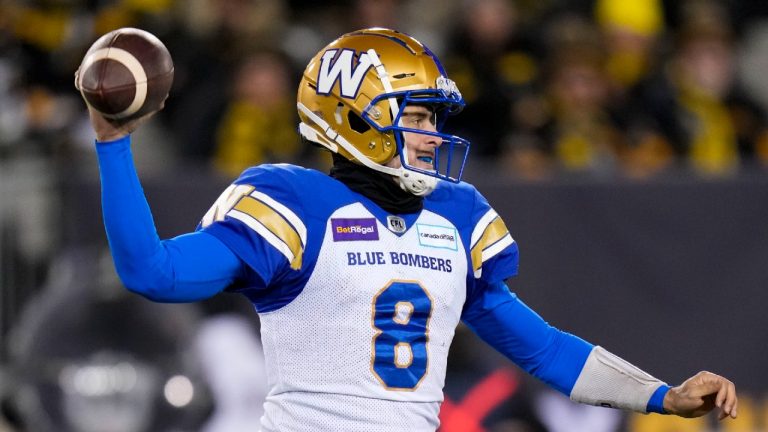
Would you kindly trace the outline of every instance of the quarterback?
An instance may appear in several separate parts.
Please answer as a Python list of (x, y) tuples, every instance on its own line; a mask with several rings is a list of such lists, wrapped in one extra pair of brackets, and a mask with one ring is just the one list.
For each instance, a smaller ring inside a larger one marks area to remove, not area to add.
[(225, 290), (247, 296), (259, 314), (270, 389), (261, 423), (261, 431), (434, 431), (437, 427), (449, 348), (460, 320), (521, 368), (578, 402), (629, 410), (695, 417), (718, 408), (721, 419), (738, 415), (735, 385), (723, 377), (702, 371), (678, 386), (669, 386), (603, 348), (550, 326), (510, 291), (504, 281), (518, 272), (518, 247), (503, 220), (476, 189), (460, 179), (470, 144), (464, 139), (441, 132), (446, 116), (459, 112), (465, 103), (433, 52), (411, 37), (388, 29), (373, 28), (345, 34), (321, 50), (306, 67), (298, 91), (299, 133), (304, 140), (331, 151), (335, 162), (329, 174), (285, 164), (255, 166), (246, 170), (217, 199), (194, 232), (160, 241), (132, 161), (129, 135), (142, 121), (113, 125), (91, 109), (101, 176), (103, 216), (117, 272), (128, 289), (157, 302), (187, 302), (207, 298)]

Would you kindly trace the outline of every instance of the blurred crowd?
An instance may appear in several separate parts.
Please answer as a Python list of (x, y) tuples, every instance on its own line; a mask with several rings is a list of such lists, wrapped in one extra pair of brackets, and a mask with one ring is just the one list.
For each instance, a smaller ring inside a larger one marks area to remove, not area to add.
[[(673, 176), (714, 181), (740, 175), (768, 175), (768, 1), (749, 0), (289, 0), (0, 0), (0, 342), (0, 367), (8, 357), (36, 368), (33, 358), (57, 358), (61, 374), (49, 379), (76, 397), (57, 414), (62, 419), (70, 411), (85, 424), (71, 430), (103, 430), (105, 419), (121, 414), (109, 407), (81, 419), (85, 403), (106, 395), (123, 400), (144, 400), (135, 376), (144, 369), (169, 381), (183, 366), (147, 369), (167, 353), (132, 353), (128, 359), (98, 352), (87, 358), (70, 359), (74, 348), (49, 346), (46, 341), (65, 340), (73, 333), (92, 329), (97, 341), (123, 330), (101, 325), (120, 321), (102, 313), (87, 321), (89, 311), (126, 309), (117, 280), (103, 281), (104, 252), (73, 253), (68, 247), (71, 224), (62, 221), (62, 201), (72, 202), (61, 182), (85, 170), (93, 171), (93, 137), (83, 102), (73, 85), (74, 73), (88, 48), (100, 35), (120, 27), (140, 27), (157, 35), (168, 47), (175, 62), (175, 79), (166, 108), (136, 134), (138, 169), (158, 176), (172, 171), (168, 167), (192, 165), (229, 180), (249, 166), (266, 162), (297, 162), (325, 170), (331, 158), (298, 142), (295, 90), (308, 59), (335, 37), (356, 29), (382, 25), (409, 33), (432, 48), (469, 103), (446, 127), (473, 142), (468, 165), (470, 182), (487, 169), (518, 182), (539, 182), (554, 179), (589, 178), (644, 181)], [(244, 365), (230, 376), (204, 365), (233, 361), (210, 356), (235, 350), (231, 347), (201, 349), (199, 344), (224, 344), (228, 333), (247, 358), (257, 358), (258, 343), (240, 322), (224, 319), (191, 338), (201, 352), (197, 375), (209, 374), (239, 397), (230, 401), (214, 383), (208, 391), (231, 416), (252, 424), (255, 414), (237, 402), (262, 397), (261, 389), (239, 389), (237, 376), (259, 373)], [(522, 378), (490, 361), (464, 359), (473, 366), (462, 368), (462, 358), (454, 358), (457, 381), (447, 383), (446, 422), (445, 430), (473, 430), (466, 412), (468, 385), (488, 379), (511, 391), (503, 397), (513, 399)], [(562, 401), (530, 401), (519, 395), (507, 419), (516, 417)], [(94, 376), (133, 380), (133, 392), (92, 386)], [(603, 409), (601, 417), (584, 430), (618, 430), (621, 417)], [(493, 430), (564, 431), (569, 427), (529, 420), (527, 428), (510, 424)], [(15, 325), (25, 328), (27, 336), (12, 347), (6, 341), (7, 330)], [(573, 424), (577, 415), (591, 420), (591, 411), (565, 412), (574, 409), (568, 404), (557, 417)], [(80, 295), (94, 285), (112, 288), (86, 303)], [(17, 411), (46, 402), (22, 394)], [(207, 430), (236, 430), (214, 415)], [(186, 317), (176, 319), (167, 339), (176, 339)], [(136, 401), (126, 419), (149, 408)], [(0, 394), (11, 377), (0, 368)], [(27, 302), (38, 288), (43, 297)], [(29, 430), (49, 430), (47, 426), (31, 425)], [(24, 314), (18, 310), (21, 304), (32, 304)], [(175, 400), (165, 393), (165, 408)], [(55, 293), (69, 293), (57, 303)], [(203, 421), (196, 416), (188, 423), (198, 425)], [(146, 385), (146, 392), (163, 392)], [(490, 355), (478, 348), (478, 357)]]
[(448, 126), (473, 141), (472, 157), (519, 179), (539, 180), (558, 175), (619, 176), (641, 180), (672, 171), (711, 177), (729, 176), (737, 171), (768, 166), (768, 123), (764, 113), (768, 105), (768, 84), (762, 79), (768, 60), (768, 6), (757, 0), (728, 1), (596, 0), (389, 0), (316, 2), (297, 0), (101, 0), (21, 0), (0, 2), (0, 161), (33, 153), (76, 161), (79, 153), (90, 150), (91, 141), (82, 104), (73, 88), (73, 74), (89, 45), (100, 35), (118, 27), (135, 26), (154, 32), (167, 44), (175, 60), (176, 76), (168, 105), (150, 128), (152, 157), (161, 167), (177, 161), (200, 161), (231, 177), (246, 167), (260, 162), (297, 161), (324, 166), (325, 160), (297, 143), (294, 88), (308, 59), (330, 40), (347, 31), (370, 26), (389, 26), (416, 36), (437, 52), (469, 104)]

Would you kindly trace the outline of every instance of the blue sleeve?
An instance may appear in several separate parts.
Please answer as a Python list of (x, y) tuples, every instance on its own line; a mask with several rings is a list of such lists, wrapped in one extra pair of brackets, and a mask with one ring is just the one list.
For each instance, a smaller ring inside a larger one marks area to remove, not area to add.
[(211, 235), (201, 232), (188, 234), (164, 241), (159, 240), (150, 209), (145, 197), (135, 169), (130, 148), (130, 135), (118, 140), (96, 143), (102, 190), (102, 207), (105, 227), (117, 273), (127, 288), (152, 300), (166, 302), (183, 302), (194, 301), (210, 297), (233, 283), (242, 273), (243, 265), (239, 258), (220, 241)]
[(593, 345), (575, 336), (552, 327), (513, 294), (502, 280), (489, 286), (479, 279), (476, 284), (484, 286), (476, 288), (468, 297), (461, 319), (482, 339), (526, 371), (564, 394), (569, 395), (592, 349)]
[(667, 393), (671, 387), (665, 384), (660, 386), (653, 394), (649, 400), (646, 409), (646, 413), (651, 413), (668, 414), (663, 407), (663, 401)]

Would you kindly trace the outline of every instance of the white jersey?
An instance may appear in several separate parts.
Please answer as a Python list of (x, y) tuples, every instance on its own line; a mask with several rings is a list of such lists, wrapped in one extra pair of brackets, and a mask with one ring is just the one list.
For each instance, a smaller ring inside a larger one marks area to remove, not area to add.
[(425, 201), (421, 213), (393, 216), (325, 174), (288, 165), (267, 165), (248, 170), (226, 191), (204, 218), (200, 228), (218, 237), (247, 263), (250, 271), (230, 289), (248, 296), (259, 312), (270, 389), (261, 426), (263, 431), (432, 431), (436, 430), (449, 349), (469, 292), (478, 278), (496, 282), (517, 273), (517, 247), (500, 218), (472, 186), (442, 183)]

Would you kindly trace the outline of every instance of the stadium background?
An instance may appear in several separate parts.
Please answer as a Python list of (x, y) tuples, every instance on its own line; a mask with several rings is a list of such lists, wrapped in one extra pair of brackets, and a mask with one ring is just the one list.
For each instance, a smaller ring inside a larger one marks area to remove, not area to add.
[(551, 323), (604, 346), (672, 384), (703, 368), (731, 377), (742, 391), (739, 420), (718, 425), (711, 418), (687, 421), (573, 405), (527, 378), (460, 327), (452, 352), (443, 413), (443, 431), (768, 431), (768, 383), (765, 315), (768, 248), (768, 82), (768, 7), (759, 1), (549, 0), (413, 0), (320, 2), (280, 0), (0, 1), (0, 431), (234, 430), (236, 424), (251, 424), (257, 412), (243, 413), (233, 401), (263, 398), (258, 365), (257, 320), (242, 299), (226, 295), (195, 305), (156, 305), (123, 293), (112, 269), (100, 220), (97, 171), (84, 108), (72, 85), (73, 73), (86, 49), (99, 35), (117, 27), (136, 26), (155, 32), (168, 46), (176, 62), (176, 80), (166, 109), (137, 134), (135, 156), (162, 237), (189, 231), (231, 178), (245, 166), (267, 161), (294, 161), (324, 169), (329, 162), (314, 150), (300, 147), (295, 135), (295, 86), (306, 61), (323, 45), (345, 31), (376, 25), (398, 28), (424, 41), (438, 54), (470, 104), (450, 127), (474, 141), (466, 179), (476, 184), (504, 218), (521, 248), (521, 274), (509, 285)]

